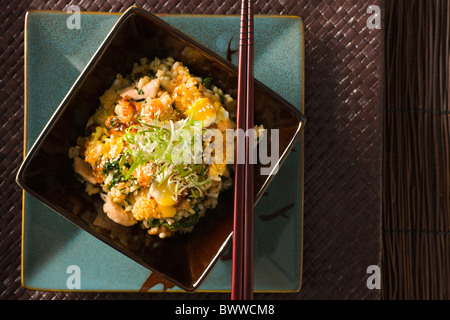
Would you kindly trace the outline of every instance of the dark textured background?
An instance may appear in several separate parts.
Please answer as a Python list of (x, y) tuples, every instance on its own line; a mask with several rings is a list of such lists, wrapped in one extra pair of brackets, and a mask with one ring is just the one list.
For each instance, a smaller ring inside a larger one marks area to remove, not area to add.
[[(323, 1), (255, 0), (255, 14), (299, 15), (305, 19), (305, 70), (306, 74), (305, 111), (308, 121), (305, 134), (305, 180), (303, 278), (302, 290), (296, 294), (279, 294), (263, 293), (254, 295), (258, 299), (381, 299), (381, 290), (369, 290), (366, 285), (368, 265), (381, 265), (381, 210), (383, 62), (383, 30), (369, 29), (366, 24), (370, 14), (366, 12), (369, 5), (377, 5), (384, 11), (384, 1), (374, 0), (369, 2), (354, 0)], [(199, 0), (99, 1), (35, 1), (0, 1), (1, 40), (0, 73), (1, 128), (0, 159), (1, 220), (0, 239), (0, 299), (229, 299), (230, 295), (225, 293), (174, 294), (169, 293), (74, 293), (30, 291), (22, 288), (20, 278), (22, 192), (13, 180), (23, 158), (24, 90), (24, 18), (27, 10), (65, 10), (69, 4), (76, 4), (84, 11), (124, 12), (130, 5), (136, 4), (154, 13), (217, 14), (239, 14), (240, 1)]]

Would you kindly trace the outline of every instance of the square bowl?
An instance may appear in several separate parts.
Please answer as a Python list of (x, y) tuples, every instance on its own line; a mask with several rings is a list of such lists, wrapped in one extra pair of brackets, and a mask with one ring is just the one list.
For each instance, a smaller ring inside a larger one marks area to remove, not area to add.
[[(84, 130), (86, 122), (98, 106), (98, 99), (111, 84), (117, 73), (128, 74), (134, 63), (143, 57), (153, 58), (170, 56), (184, 63), (194, 75), (214, 78), (223, 90), (235, 96), (237, 83), (237, 67), (226, 60), (143, 9), (132, 7), (122, 15), (61, 103), (27, 155), (17, 175), (17, 182), (25, 191), (81, 228), (125, 255), (170, 281), (185, 291), (194, 291), (200, 286), (221, 256), (232, 237), (233, 207), (233, 193), (229, 191), (222, 194), (217, 208), (203, 218), (191, 234), (168, 239), (154, 239), (149, 246), (144, 245), (143, 239), (145, 231), (138, 228), (127, 228), (116, 225), (113, 229), (103, 228), (94, 223), (99, 213), (97, 207), (99, 198), (87, 196), (84, 189), (73, 174), (72, 161), (67, 157), (67, 152)], [(300, 136), (305, 122), (304, 116), (281, 97), (256, 80), (255, 85), (255, 122), (269, 129), (279, 129), (279, 165), (282, 164)], [(257, 164), (255, 172), (255, 200), (259, 200), (274, 176), (260, 175), (261, 165)], [(181, 54), (186, 48), (195, 53), (195, 61)]]

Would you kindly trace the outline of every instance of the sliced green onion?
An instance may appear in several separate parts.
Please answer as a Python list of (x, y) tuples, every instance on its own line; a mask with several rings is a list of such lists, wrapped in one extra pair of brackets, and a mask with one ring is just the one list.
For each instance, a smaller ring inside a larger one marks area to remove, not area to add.
[(180, 173), (181, 177), (184, 177), (188, 175), (189, 173), (189, 171), (185, 170), (184, 170), (182, 165), (177, 165), (177, 167), (176, 168), (179, 173)]

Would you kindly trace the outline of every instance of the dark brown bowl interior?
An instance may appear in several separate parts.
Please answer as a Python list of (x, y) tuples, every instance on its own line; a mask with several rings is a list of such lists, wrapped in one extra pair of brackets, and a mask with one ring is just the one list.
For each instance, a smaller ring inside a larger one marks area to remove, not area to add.
[[(111, 223), (102, 227), (93, 222), (104, 214), (98, 211), (98, 196), (91, 197), (87, 196), (82, 185), (76, 180), (68, 154), (68, 148), (74, 145), (77, 137), (84, 134), (86, 122), (98, 106), (99, 98), (112, 83), (117, 73), (129, 74), (134, 63), (145, 57), (150, 58), (171, 56), (187, 65), (193, 75), (213, 77), (219, 87), (235, 96), (237, 84), (237, 68), (227, 61), (173, 28), (160, 19), (137, 7), (133, 7), (124, 13), (65, 98), (27, 156), (17, 175), (17, 182), (24, 190), (80, 227), (139, 263), (169, 280), (182, 289), (188, 291), (195, 291), (220, 257), (232, 235), (233, 211), (233, 190), (228, 191), (221, 195), (218, 207), (203, 218), (193, 233), (163, 240), (155, 237), (145, 244), (145, 232), (138, 227), (126, 228)], [(304, 123), (304, 116), (288, 103), (256, 80), (255, 87), (255, 121), (268, 129), (280, 129), (280, 153), (282, 162), (299, 137)], [(255, 171), (255, 198), (259, 199), (273, 177), (260, 176), (258, 164)], [(191, 51), (191, 55), (181, 54), (187, 50)]]

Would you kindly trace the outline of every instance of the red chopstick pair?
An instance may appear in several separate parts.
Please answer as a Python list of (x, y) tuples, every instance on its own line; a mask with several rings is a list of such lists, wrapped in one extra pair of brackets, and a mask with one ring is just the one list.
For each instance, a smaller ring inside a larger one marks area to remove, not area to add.
[[(245, 134), (254, 128), (254, 66), (253, 62), (254, 56), (254, 25), (253, 0), (242, 0), (241, 10), (239, 53), (238, 88), (237, 107), (237, 141), (236, 145), (237, 159), (245, 159), (244, 163), (237, 161), (235, 175), (234, 225), (233, 226), (233, 252), (232, 285), (231, 296), (232, 300), (253, 300), (253, 211), (254, 207), (253, 172), (253, 153), (250, 149), (254, 144), (249, 140), (253, 138), (252, 134)], [(245, 151), (245, 158), (241, 152)]]

